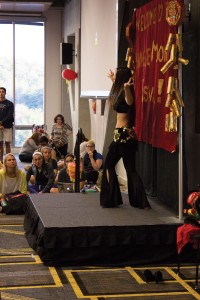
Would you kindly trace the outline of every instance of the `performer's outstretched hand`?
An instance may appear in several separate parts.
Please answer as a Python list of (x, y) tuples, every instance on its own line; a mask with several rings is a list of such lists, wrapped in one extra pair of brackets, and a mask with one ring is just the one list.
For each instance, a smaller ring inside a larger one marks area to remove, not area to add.
[(126, 84), (125, 82), (124, 84), (124, 88), (125, 88), (129, 87), (133, 85), (133, 78), (131, 77)]
[(110, 69), (107, 75), (112, 81), (113, 83), (115, 80), (115, 73)]

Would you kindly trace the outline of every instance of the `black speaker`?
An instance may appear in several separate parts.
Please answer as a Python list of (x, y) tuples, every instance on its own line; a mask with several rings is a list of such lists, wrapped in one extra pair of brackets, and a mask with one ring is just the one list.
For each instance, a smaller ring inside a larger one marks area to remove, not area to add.
[(70, 43), (60, 43), (60, 63), (61, 65), (72, 64), (73, 62), (73, 45)]

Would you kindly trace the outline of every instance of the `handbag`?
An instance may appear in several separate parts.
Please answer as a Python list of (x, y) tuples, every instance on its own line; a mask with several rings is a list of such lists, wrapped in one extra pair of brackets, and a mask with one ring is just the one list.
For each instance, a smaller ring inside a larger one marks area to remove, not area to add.
[(27, 195), (20, 192), (21, 191), (15, 191), (17, 192), (9, 193), (4, 195), (4, 198), (0, 203), (2, 207), (2, 212), (8, 214), (6, 215), (11, 215), (11, 214), (15, 215), (24, 214), (26, 210), (28, 196)]
[(53, 146), (54, 144), (56, 148), (62, 147), (64, 144), (60, 139), (59, 141), (55, 141), (57, 142), (53, 141)]

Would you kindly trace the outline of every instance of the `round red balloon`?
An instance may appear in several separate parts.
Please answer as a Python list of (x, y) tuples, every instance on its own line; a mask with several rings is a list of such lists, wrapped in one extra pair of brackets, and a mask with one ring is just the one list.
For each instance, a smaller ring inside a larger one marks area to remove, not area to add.
[(70, 69), (64, 69), (62, 72), (62, 77), (65, 79), (69, 80), (73, 80), (77, 77), (77, 73), (74, 71)]

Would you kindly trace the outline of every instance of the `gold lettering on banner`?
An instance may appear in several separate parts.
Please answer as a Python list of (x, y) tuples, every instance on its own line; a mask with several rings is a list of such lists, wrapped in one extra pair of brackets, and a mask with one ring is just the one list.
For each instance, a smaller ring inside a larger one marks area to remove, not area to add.
[[(144, 80), (143, 78), (142, 83), (142, 102), (146, 102), (155, 103), (155, 88), (156, 87), (152, 86), (145, 85)], [(161, 103), (161, 97), (163, 89), (164, 79), (158, 79), (158, 95), (156, 101), (156, 103)]]
[(151, 65), (152, 61), (155, 61), (156, 63), (160, 62), (164, 62), (167, 61), (167, 53), (165, 50), (165, 46), (156, 44), (155, 44), (153, 40), (151, 48), (150, 47), (145, 49), (145, 50), (138, 53), (136, 53), (136, 64), (137, 68), (143, 67), (147, 67)]
[(151, 55), (151, 61), (153, 61), (154, 55), (155, 54), (156, 56), (155, 61), (158, 62), (163, 62), (167, 60), (167, 54), (165, 50), (165, 47), (162, 45), (158, 46), (158, 44), (155, 44), (153, 40), (152, 44)]
[(144, 80), (142, 80), (142, 102), (153, 102), (153, 103), (155, 102), (154, 93), (154, 87), (151, 87), (147, 85), (144, 85)]
[(138, 17), (136, 21), (136, 27), (138, 31), (142, 32), (148, 29), (150, 26), (155, 25), (156, 25), (161, 22), (161, 21), (163, 17), (164, 7), (163, 9), (163, 4), (160, 4), (156, 7), (152, 8), (152, 9), (147, 11), (143, 14), (139, 16)]

